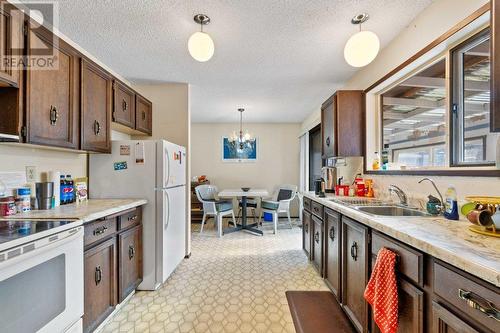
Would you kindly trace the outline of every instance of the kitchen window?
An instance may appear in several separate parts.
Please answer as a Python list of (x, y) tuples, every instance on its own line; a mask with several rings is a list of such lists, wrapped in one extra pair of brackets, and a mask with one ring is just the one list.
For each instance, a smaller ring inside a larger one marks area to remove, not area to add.
[(500, 133), (490, 133), (490, 29), (484, 25), (455, 38), (455, 42), (450, 41), (416, 60), (414, 64), (400, 70), (399, 78), (392, 78), (379, 85), (383, 87), (373, 94), (381, 125), (379, 130), (381, 139), (377, 147), (373, 146), (373, 152), (378, 151), (382, 157), (387, 157), (389, 163), (384, 167), (390, 170), (449, 170), (455, 167), (486, 167), (495, 165), (497, 141)]

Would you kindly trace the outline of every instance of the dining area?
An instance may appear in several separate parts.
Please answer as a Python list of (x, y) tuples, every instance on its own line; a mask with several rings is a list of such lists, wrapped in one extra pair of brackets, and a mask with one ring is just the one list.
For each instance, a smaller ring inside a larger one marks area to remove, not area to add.
[[(296, 185), (288, 184), (281, 184), (271, 191), (264, 188), (238, 187), (220, 189), (214, 184), (203, 184), (194, 186), (194, 194), (203, 212), (200, 223), (199, 233), (203, 235), (204, 227), (212, 220), (218, 238), (237, 232), (245, 232), (257, 236), (262, 236), (270, 234), (276, 235), (280, 227), (292, 229), (294, 225), (292, 219), (291, 207), (294, 201), (298, 201), (299, 206), (301, 201)], [(280, 224), (280, 215), (286, 222)], [(273, 228), (267, 228), (270, 223)]]

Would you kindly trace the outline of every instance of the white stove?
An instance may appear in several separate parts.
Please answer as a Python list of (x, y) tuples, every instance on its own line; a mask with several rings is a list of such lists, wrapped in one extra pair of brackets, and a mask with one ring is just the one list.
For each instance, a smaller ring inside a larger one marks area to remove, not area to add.
[(17, 221), (2, 220), (0, 224), (0, 310), (1, 331), (12, 332), (82, 332), (82, 325), (84, 288), (83, 277), (83, 227), (81, 221), (62, 221), (54, 220), (50, 221), (36, 220)]

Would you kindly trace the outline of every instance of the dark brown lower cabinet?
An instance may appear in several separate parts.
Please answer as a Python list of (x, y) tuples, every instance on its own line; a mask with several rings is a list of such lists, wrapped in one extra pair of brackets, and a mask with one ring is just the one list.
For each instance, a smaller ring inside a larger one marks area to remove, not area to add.
[(142, 228), (141, 207), (129, 210), (94, 221), (86, 223), (84, 227), (85, 234), (84, 241), (84, 305), (83, 328), (84, 332), (92, 332), (113, 312), (117, 304), (121, 302), (142, 282), (143, 270)]
[(344, 216), (342, 218), (342, 266), (343, 270), (342, 285), (342, 305), (345, 311), (359, 332), (368, 332), (368, 305), (364, 298), (363, 294), (368, 281), (369, 263), (369, 229), (363, 225)]
[(313, 265), (321, 276), (323, 275), (323, 221), (317, 217), (313, 215), (312, 218), (313, 223), (312, 224), (312, 237), (311, 250), (312, 258)]
[[(401, 276), (398, 276), (398, 293), (399, 303), (398, 314), (399, 318), (398, 329), (399, 333), (424, 333), (424, 292), (418, 288)], [(373, 319), (373, 311), (371, 324), (372, 326), (371, 333), (380, 333), (380, 331)], [(376, 256), (372, 255), (372, 267), (374, 267)]]
[(114, 309), (116, 304), (116, 238), (112, 238), (86, 251), (84, 255), (84, 309), (83, 324), (85, 332), (92, 332)]
[(118, 249), (119, 247), (118, 292), (119, 302), (122, 302), (142, 281), (142, 225), (138, 225), (118, 235)]
[(340, 214), (330, 209), (325, 209), (324, 218), (325, 231), (324, 232), (324, 244), (325, 249), (324, 256), (324, 275), (325, 281), (339, 302), (341, 299), (341, 227)]
[(303, 214), (303, 249), (305, 252), (308, 258), (312, 257), (311, 256), (311, 243), (312, 221), (312, 214), (304, 209)]
[(433, 301), (432, 306), (432, 313), (433, 333), (480, 333), (476, 330), (463, 321), (461, 319), (450, 312), (441, 305)]

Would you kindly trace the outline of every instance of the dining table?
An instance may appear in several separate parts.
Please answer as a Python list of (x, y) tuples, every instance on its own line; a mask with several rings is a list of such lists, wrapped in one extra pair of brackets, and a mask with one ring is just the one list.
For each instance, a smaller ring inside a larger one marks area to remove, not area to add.
[(263, 231), (256, 228), (259, 223), (247, 224), (247, 200), (249, 197), (253, 198), (264, 197), (268, 197), (269, 195), (268, 191), (264, 189), (255, 189), (249, 188), (246, 192), (242, 189), (226, 189), (219, 192), (217, 196), (220, 198), (241, 198), (242, 213), (241, 218), (241, 224), (237, 224), (236, 227), (227, 228), (223, 230), (223, 233), (226, 234), (243, 230), (251, 232), (257, 234), (263, 235)]

